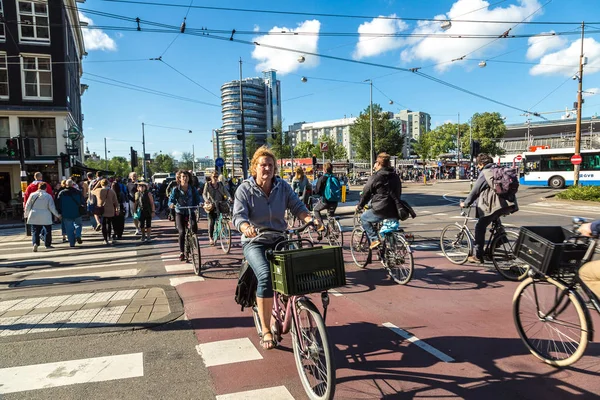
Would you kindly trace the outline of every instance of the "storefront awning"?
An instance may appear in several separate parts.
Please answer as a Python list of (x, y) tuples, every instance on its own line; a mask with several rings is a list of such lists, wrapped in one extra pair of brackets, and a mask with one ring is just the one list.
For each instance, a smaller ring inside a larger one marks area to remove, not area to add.
[[(54, 164), (56, 160), (57, 159), (37, 159), (33, 160), (25, 160), (25, 164), (28, 165), (35, 165)], [(20, 161), (18, 160), (0, 160), (0, 165), (20, 165)]]

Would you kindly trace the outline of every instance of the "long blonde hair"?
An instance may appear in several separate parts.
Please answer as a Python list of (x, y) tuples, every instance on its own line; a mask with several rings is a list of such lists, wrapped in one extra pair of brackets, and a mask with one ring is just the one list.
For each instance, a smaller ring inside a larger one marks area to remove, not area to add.
[(276, 175), (278, 171), (277, 160), (273, 152), (266, 146), (262, 146), (257, 149), (252, 158), (250, 165), (250, 173), (255, 179), (257, 175), (256, 169), (258, 164), (258, 159), (261, 157), (269, 157), (273, 160), (274, 166), (274, 175)]
[(295, 172), (296, 172), (295, 177), (298, 180), (302, 180), (305, 175), (304, 170), (303, 171), (302, 167), (298, 166)]

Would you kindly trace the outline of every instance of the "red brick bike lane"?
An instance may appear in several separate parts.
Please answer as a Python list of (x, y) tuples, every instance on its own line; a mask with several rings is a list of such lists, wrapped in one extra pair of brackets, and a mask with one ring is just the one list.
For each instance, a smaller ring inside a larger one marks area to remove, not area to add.
[[(337, 372), (336, 399), (361, 399), (407, 397), (432, 398), (440, 396), (454, 398), (522, 398), (526, 399), (588, 397), (600, 392), (599, 366), (597, 357), (600, 353), (600, 346), (591, 342), (584, 357), (571, 368), (557, 369), (544, 365), (528, 353), (518, 336), (512, 318), (512, 296), (518, 284), (504, 281), (492, 268), (452, 265), (434, 251), (415, 251), (415, 275), (408, 285), (400, 286), (392, 282), (377, 262), (364, 269), (356, 267), (345, 249), (347, 286), (336, 290), (340, 296), (332, 295), (326, 322), (334, 349)], [(237, 238), (230, 254), (223, 254), (219, 247), (208, 247), (206, 236), (201, 239), (202, 258), (206, 268), (203, 274), (204, 281), (187, 283), (176, 286), (200, 345), (243, 339), (250, 343), (260, 357), (245, 361), (209, 366), (215, 391), (219, 395), (280, 386), (284, 386), (295, 399), (306, 398), (298, 376), (291, 347), (291, 337), (287, 334), (278, 349), (267, 351), (260, 349), (250, 310), (241, 311), (233, 300), (241, 253)], [(415, 337), (406, 339), (387, 326), (395, 326)], [(453, 358), (454, 362), (444, 362), (435, 350)], [(434, 348), (433, 354), (418, 346), (424, 342)], [(311, 297), (320, 310), (320, 300), (317, 294)]]

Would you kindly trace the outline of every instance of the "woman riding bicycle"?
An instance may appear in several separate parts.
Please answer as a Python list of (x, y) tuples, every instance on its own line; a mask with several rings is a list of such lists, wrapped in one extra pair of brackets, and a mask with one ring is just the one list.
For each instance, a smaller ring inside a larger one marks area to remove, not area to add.
[(205, 202), (204, 208), (206, 210), (209, 222), (208, 232), (209, 238), (209, 245), (214, 246), (216, 238), (213, 237), (215, 225), (217, 219), (220, 212), (223, 212), (219, 208), (221, 203), (229, 198), (229, 194), (226, 189), (223, 183), (219, 181), (219, 173), (214, 170), (211, 180), (205, 184), (203, 195)]
[(273, 304), (273, 292), (271, 280), (269, 263), (266, 257), (265, 250), (273, 248), (280, 239), (274, 239), (270, 237), (259, 237), (251, 241), (249, 239), (257, 237), (257, 230), (266, 228), (284, 232), (288, 228), (284, 217), (286, 208), (299, 219), (309, 223), (312, 219), (306, 207), (290, 186), (279, 177), (275, 175), (277, 171), (277, 164), (275, 156), (266, 146), (258, 148), (252, 158), (250, 168), (250, 177), (243, 181), (236, 192), (233, 213), (233, 224), (242, 234), (243, 254), (258, 279), (257, 292), (257, 306), (262, 326), (262, 333), (261, 346), (265, 349), (272, 349), (275, 345), (274, 338), (270, 328), (270, 317)]
[(201, 202), (200, 196), (195, 188), (190, 184), (191, 179), (191, 175), (188, 171), (179, 170), (176, 175), (177, 186), (171, 192), (168, 203), (169, 207), (175, 209), (176, 217), (176, 225), (179, 235), (178, 240), (180, 251), (179, 260), (184, 262), (185, 258), (184, 250), (185, 248), (185, 232), (188, 218), (191, 218), (192, 231), (197, 234), (197, 225), (195, 211), (189, 208), (182, 208), (185, 207), (199, 206)]
[(302, 167), (298, 166), (295, 171), (295, 175), (292, 181), (292, 187), (294, 191), (308, 208), (308, 201), (311, 190), (310, 185), (311, 185), (302, 168)]

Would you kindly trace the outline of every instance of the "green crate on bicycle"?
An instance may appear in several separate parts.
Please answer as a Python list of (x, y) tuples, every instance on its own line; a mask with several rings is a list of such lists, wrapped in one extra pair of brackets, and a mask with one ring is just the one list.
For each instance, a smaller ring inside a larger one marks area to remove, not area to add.
[(346, 285), (345, 270), (341, 246), (320, 246), (294, 250), (274, 251), (270, 259), (273, 290), (288, 296), (315, 293)]

